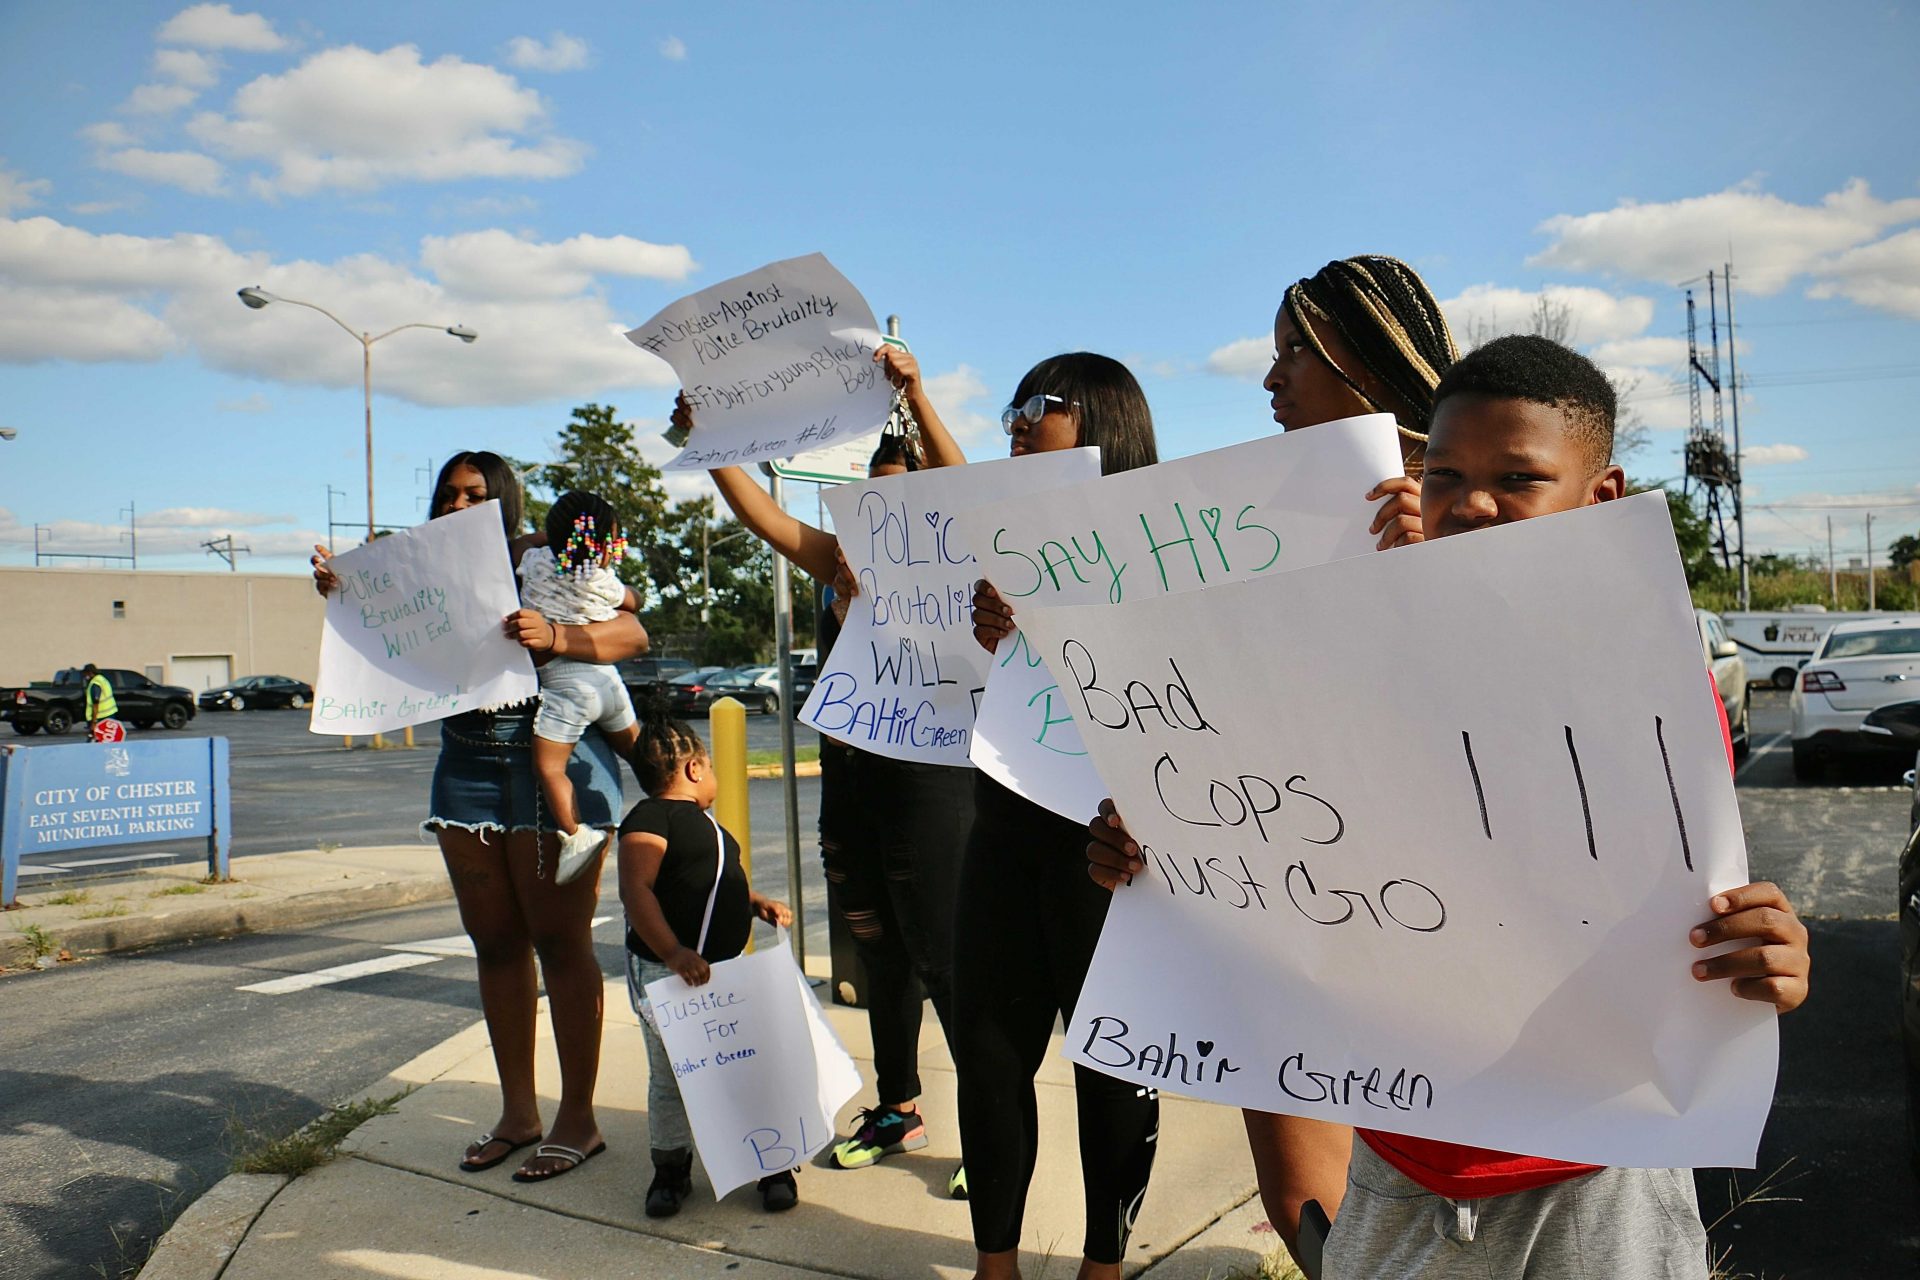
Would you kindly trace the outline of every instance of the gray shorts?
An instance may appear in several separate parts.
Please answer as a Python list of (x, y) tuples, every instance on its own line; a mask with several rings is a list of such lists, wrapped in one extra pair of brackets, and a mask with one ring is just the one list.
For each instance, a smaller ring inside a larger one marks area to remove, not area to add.
[(636, 716), (629, 695), (614, 666), (554, 658), (538, 670), (541, 703), (533, 728), (534, 736), (559, 743), (578, 743), (588, 727), (596, 727), (605, 733), (618, 733), (636, 724)]
[(1484, 1199), (1453, 1201), (1427, 1191), (1382, 1159), (1356, 1135), (1353, 1146), (1347, 1190), (1324, 1251), (1322, 1280), (1372, 1280), (1389, 1277), (1417, 1280), (1485, 1280), (1489, 1277), (1550, 1280), (1707, 1280), (1707, 1247), (1690, 1170), (1611, 1168), (1543, 1188)]

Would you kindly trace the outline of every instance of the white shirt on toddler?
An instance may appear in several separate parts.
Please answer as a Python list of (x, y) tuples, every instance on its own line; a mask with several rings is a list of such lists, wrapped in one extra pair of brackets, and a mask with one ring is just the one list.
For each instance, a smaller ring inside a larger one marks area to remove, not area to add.
[(551, 550), (543, 546), (527, 549), (520, 561), (521, 601), (525, 607), (536, 609), (551, 622), (574, 625), (611, 620), (616, 616), (628, 590), (609, 566), (596, 566), (589, 574), (578, 576), (561, 573)]

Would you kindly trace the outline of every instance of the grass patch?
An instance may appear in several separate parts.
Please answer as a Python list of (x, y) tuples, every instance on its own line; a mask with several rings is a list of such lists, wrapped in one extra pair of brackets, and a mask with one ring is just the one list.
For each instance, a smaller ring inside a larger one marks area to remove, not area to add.
[(184, 882), (180, 884), (159, 889), (152, 891), (150, 896), (155, 897), (199, 894), (205, 892), (207, 886), (201, 882)]
[(1304, 1274), (1296, 1267), (1286, 1249), (1282, 1246), (1266, 1256), (1256, 1270), (1235, 1270), (1220, 1276), (1217, 1280), (1305, 1280)]
[(338, 850), (341, 846), (339, 842), (333, 841), (318, 841), (315, 845), (316, 850), (323, 854), (329, 854)]
[(87, 920), (118, 917), (128, 915), (131, 910), (124, 901), (116, 901), (103, 907), (80, 913), (78, 919)]
[[(775, 750), (748, 751), (747, 762), (749, 766), (776, 766), (782, 763), (781, 751)], [(795, 748), (795, 764), (817, 762), (819, 758), (819, 749), (816, 745)]]
[(90, 901), (90, 892), (86, 890), (76, 890), (70, 889), (50, 897), (40, 905), (62, 906), (83, 905)]
[(55, 952), (59, 945), (58, 940), (48, 933), (39, 924), (27, 924), (20, 927), (18, 931), (21, 937), (26, 940), (34, 958), (37, 960)]
[(231, 1172), (277, 1174), (295, 1178), (332, 1160), (339, 1146), (356, 1128), (373, 1117), (393, 1113), (398, 1103), (414, 1090), (411, 1086), (382, 1099), (368, 1098), (332, 1105), (321, 1117), (290, 1134), (275, 1139), (230, 1123), (230, 1137), (236, 1139), (236, 1152), (231, 1163)]

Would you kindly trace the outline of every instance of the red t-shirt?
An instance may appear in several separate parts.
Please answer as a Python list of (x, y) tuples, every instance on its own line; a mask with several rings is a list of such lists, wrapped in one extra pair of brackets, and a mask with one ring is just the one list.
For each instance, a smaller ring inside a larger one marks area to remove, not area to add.
[[(1427, 1191), (1453, 1200), (1476, 1199), (1516, 1193), (1558, 1183), (1599, 1171), (1603, 1166), (1558, 1161), (1361, 1128), (1355, 1131), (1378, 1156)], [(1710, 678), (1714, 705), (1720, 721), (1730, 769), (1734, 767), (1733, 745), (1724, 706)]]

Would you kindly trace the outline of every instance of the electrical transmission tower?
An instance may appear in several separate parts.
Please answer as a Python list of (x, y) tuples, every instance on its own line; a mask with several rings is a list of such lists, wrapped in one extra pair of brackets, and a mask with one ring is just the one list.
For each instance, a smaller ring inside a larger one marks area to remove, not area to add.
[[(1697, 333), (1697, 305), (1692, 287), (1686, 288), (1689, 416), (1683, 487), (1688, 497), (1698, 499), (1713, 537), (1713, 547), (1726, 568), (1739, 570), (1741, 608), (1747, 605), (1747, 571), (1744, 543), (1744, 507), (1741, 483), (1738, 390), (1733, 347), (1731, 265), (1720, 273), (1710, 271), (1705, 278), (1709, 286), (1709, 343), (1704, 361)], [(1730, 452), (1726, 436), (1720, 363), (1719, 295), (1723, 286), (1726, 292), (1728, 333), (1728, 378), (1725, 390), (1733, 399), (1733, 444)], [(1703, 382), (1712, 396), (1711, 427), (1707, 424), (1703, 410)], [(1733, 538), (1729, 540), (1729, 515), (1733, 525)]]

